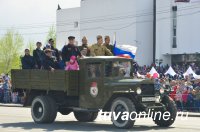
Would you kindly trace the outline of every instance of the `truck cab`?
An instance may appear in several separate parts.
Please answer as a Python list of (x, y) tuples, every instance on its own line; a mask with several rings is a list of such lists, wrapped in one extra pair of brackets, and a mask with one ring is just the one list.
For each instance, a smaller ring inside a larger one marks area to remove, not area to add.
[[(177, 111), (175, 104), (165, 92), (170, 87), (162, 84), (158, 80), (144, 79), (134, 79), (132, 75), (133, 67), (133, 60), (119, 57), (110, 57), (100, 56), (98, 57), (88, 57), (79, 60), (80, 70), (78, 71), (71, 71), (57, 70), (53, 72), (42, 70), (12, 70), (12, 82), (14, 91), (23, 92), (26, 98), (25, 101), (24, 106), (28, 107), (31, 106), (31, 113), (33, 120), (37, 123), (52, 123), (55, 119), (58, 111), (59, 112), (64, 115), (68, 115), (69, 113), (73, 112), (76, 119), (83, 122), (94, 121), (97, 117), (99, 111), (115, 113), (132, 112), (138, 113), (143, 112), (148, 113), (149, 110), (153, 110), (152, 116), (154, 121), (157, 125), (166, 127), (172, 125), (175, 120)], [(120, 118), (124, 115), (121, 113), (116, 121), (112, 114), (111, 119), (114, 125), (119, 128), (131, 128), (136, 120), (130, 120), (136, 116), (136, 114), (124, 121)], [(168, 120), (159, 119), (154, 113), (159, 110), (162, 114), (167, 111), (171, 114)]]

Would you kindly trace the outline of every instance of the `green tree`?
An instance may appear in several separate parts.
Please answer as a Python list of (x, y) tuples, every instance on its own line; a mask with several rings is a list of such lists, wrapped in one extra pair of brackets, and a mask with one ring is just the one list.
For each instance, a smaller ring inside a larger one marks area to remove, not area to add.
[(54, 45), (56, 48), (56, 30), (54, 26), (51, 26), (49, 29), (48, 34), (46, 38), (46, 42), (48, 42), (48, 41), (51, 37), (54, 41)]
[(1, 38), (0, 39), (0, 73), (9, 73), (11, 69), (16, 69), (20, 68), (21, 65), (20, 56), (21, 53), (20, 52), (23, 47), (23, 37), (18, 33), (13, 30), (8, 30), (6, 34)]
[(35, 42), (33, 41), (29, 41), (27, 47), (30, 51), (30, 54), (33, 55), (33, 51), (35, 48)]

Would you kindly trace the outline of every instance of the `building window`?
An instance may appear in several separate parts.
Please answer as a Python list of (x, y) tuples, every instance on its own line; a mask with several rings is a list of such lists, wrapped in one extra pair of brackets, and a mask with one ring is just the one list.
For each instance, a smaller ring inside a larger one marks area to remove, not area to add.
[(78, 23), (79, 25), (78, 21), (75, 21), (74, 24), (74, 28), (78, 28)]
[(175, 36), (173, 38), (173, 43), (172, 48), (177, 48), (177, 40)]
[(172, 29), (175, 30), (173, 32), (173, 36), (176, 37), (176, 28)]

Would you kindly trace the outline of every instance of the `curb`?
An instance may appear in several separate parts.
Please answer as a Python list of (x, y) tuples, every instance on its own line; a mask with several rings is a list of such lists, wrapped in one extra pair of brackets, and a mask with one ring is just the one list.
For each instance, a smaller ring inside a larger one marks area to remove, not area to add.
[(0, 107), (23, 107), (23, 105), (19, 104), (1, 104), (0, 102)]
[(200, 117), (200, 112), (189, 112), (183, 111), (185, 112), (178, 111), (177, 113), (177, 117), (179, 115), (183, 116), (192, 117)]
[(200, 117), (200, 114), (190, 114), (189, 112), (188, 117)]

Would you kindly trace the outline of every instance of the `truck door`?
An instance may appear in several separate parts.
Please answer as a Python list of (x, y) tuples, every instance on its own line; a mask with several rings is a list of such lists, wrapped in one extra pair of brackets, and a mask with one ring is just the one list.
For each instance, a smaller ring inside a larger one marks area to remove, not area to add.
[(84, 73), (85, 73), (84, 78), (81, 79), (85, 81), (81, 81), (82, 83), (80, 86), (80, 97), (79, 101), (80, 107), (85, 108), (89, 108), (93, 109), (102, 107), (103, 103), (103, 68), (103, 64), (99, 62), (90, 62), (85, 64), (85, 69), (83, 69)]

